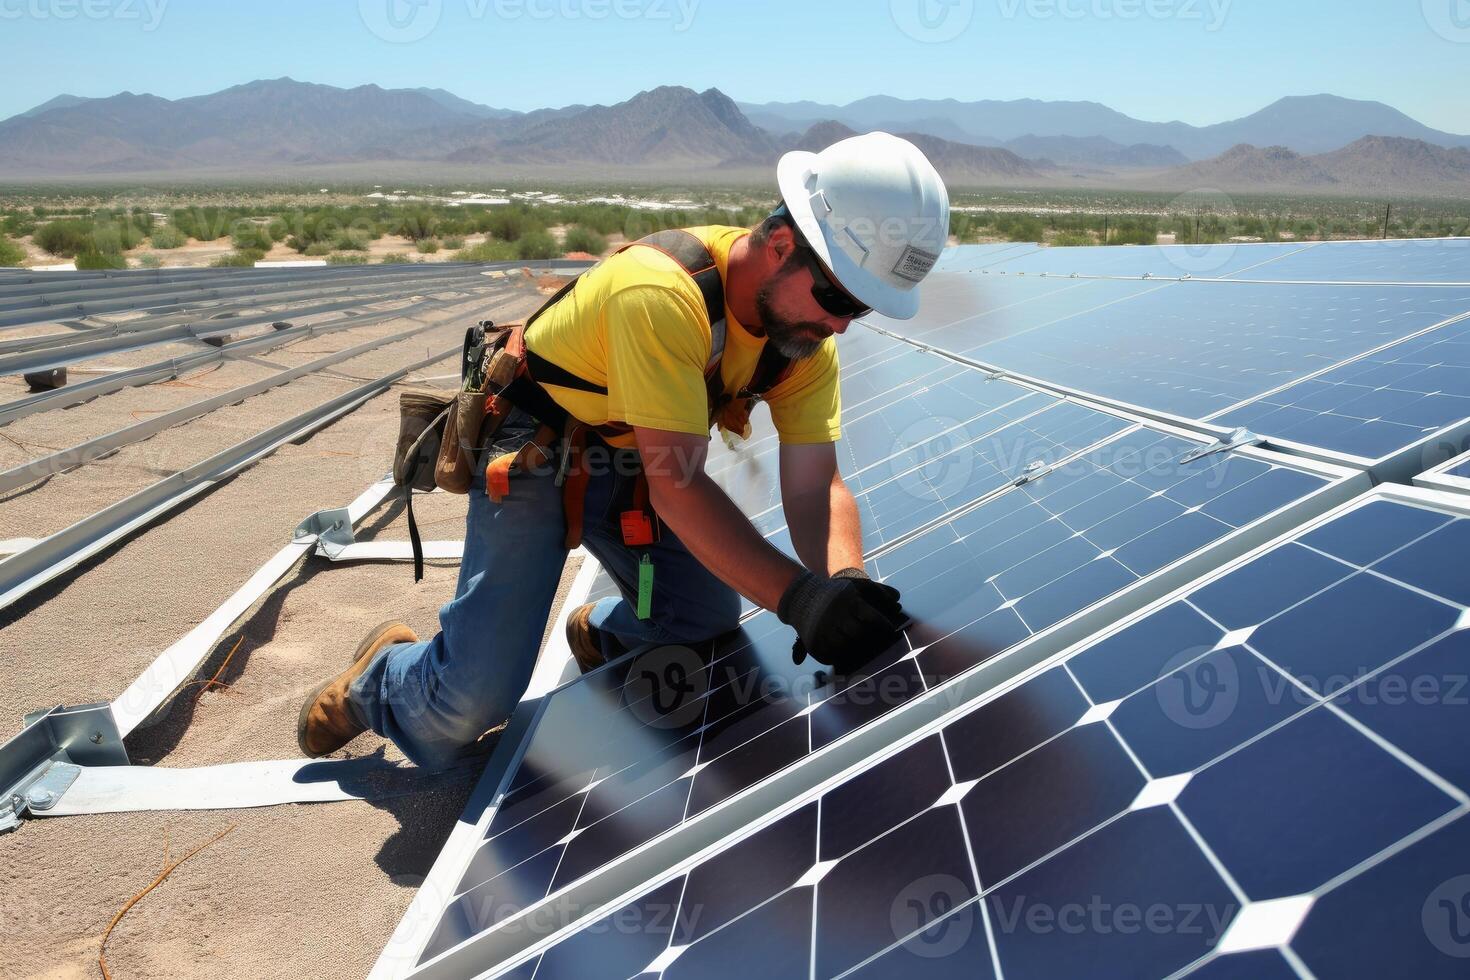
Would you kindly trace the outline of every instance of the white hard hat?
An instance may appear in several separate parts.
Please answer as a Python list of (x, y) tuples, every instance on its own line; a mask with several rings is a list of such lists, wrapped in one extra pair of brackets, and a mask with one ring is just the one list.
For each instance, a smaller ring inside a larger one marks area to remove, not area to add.
[(777, 181), (785, 204), (799, 231), (844, 289), (860, 302), (887, 316), (905, 320), (917, 314), (919, 302), (916, 286), (931, 271), (948, 238), (949, 202), (946, 187), (930, 161), (911, 142), (881, 131), (840, 140), (818, 153), (795, 151), (784, 154), (777, 166)]

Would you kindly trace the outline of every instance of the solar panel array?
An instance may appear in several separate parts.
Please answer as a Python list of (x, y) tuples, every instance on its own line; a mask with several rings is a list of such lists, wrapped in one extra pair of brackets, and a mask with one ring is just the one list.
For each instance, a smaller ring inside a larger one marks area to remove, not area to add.
[(537, 978), (789, 976), (931, 978), (1083, 976), (1294, 976), (1293, 961), (1321, 976), (1461, 976), (1469, 941), (1431, 900), (1440, 892), (1459, 904), (1470, 884), (1450, 888), (1470, 853), (1470, 764), (1461, 748), (1470, 728), (1463, 698), (1470, 655), (1469, 518), (1380, 498), (1289, 540), (1153, 610), (894, 752), (654, 888), (506, 975)]
[[(791, 630), (749, 605), (740, 631), (696, 647), (638, 651), (549, 694), (482, 824), (483, 835), (424, 937), (414, 968), (427, 977), (491, 970), (513, 977), (940, 977), (1382, 975), (1460, 975), (1470, 935), (1425, 897), (1462, 870), (1470, 771), (1459, 758), (1470, 712), (1445, 696), (1470, 656), (1470, 500), (1373, 485), (1367, 471), (1380, 461), (1469, 431), (1470, 250), (1451, 242), (1228, 246), (1188, 252), (1191, 280), (1168, 248), (1047, 249), (1007, 244), (952, 249), (930, 281), (921, 318), (843, 337), (843, 470), (862, 511), (869, 572), (899, 587), (913, 622), (900, 641), (853, 677), (791, 662)], [(733, 449), (714, 441), (708, 469), (774, 545), (791, 550), (777, 491), (777, 442), (764, 415), (751, 440)], [(1267, 439), (1265, 446), (1212, 447), (1215, 433), (1242, 424)], [(1444, 885), (1444, 910), (1470, 909), (1470, 876), (1462, 893)], [(618, 592), (604, 576), (593, 597)]]

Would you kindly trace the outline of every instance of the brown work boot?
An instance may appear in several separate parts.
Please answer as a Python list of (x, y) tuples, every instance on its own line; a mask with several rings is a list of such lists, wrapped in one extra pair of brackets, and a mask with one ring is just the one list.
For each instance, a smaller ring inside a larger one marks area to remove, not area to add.
[(585, 604), (573, 610), (568, 616), (566, 622), (566, 635), (573, 657), (584, 674), (601, 666), (606, 662), (602, 650), (602, 642), (603, 632), (590, 624), (590, 616), (595, 604)]
[(350, 709), (347, 698), (351, 683), (366, 670), (376, 653), (386, 646), (417, 641), (418, 637), (406, 624), (390, 620), (379, 625), (369, 632), (356, 649), (351, 666), (345, 671), (321, 684), (305, 699), (298, 718), (298, 743), (303, 755), (316, 758), (337, 750), (365, 731), (366, 727), (357, 721)]

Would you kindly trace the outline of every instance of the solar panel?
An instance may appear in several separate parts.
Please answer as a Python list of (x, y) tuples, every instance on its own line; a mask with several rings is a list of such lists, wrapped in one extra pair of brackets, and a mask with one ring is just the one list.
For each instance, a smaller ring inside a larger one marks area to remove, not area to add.
[(1183, 245), (1151, 246), (1093, 246), (1042, 248), (1017, 256), (980, 254), (975, 257), (978, 261), (967, 261), (967, 250), (975, 246), (960, 246), (947, 267), (957, 271), (986, 272), (997, 275), (1023, 275), (1133, 277), (1147, 276), (1167, 279), (1192, 278), (1218, 278), (1249, 275), (1277, 260), (1311, 247), (1300, 243), (1268, 244), (1251, 243), (1201, 246)]
[(502, 975), (552, 980), (586, 976), (935, 978), (1091, 976), (1296, 977), (1295, 963), (1316, 976), (1461, 976), (1470, 945), (1457, 918), (1470, 887), (1462, 873), (1470, 847), (1470, 763), (1462, 749), (1470, 724), (1463, 700), (1470, 649), (1470, 573), (1462, 559), (1470, 545), (1470, 519), (1407, 490), (1382, 491), (1143, 612), (804, 799)]
[(1470, 320), (1460, 320), (1340, 366), (1213, 419), (1224, 426), (1245, 426), (1278, 438), (1372, 460), (1383, 458), (1441, 430), (1470, 418)]
[(964, 245), (947, 250), (936, 271), (1024, 275), (1183, 278), (1219, 278), (1267, 281), (1386, 283), (1470, 283), (1470, 238), (1306, 243), (1229, 243), (1210, 245), (1040, 247), (1036, 246)]
[(901, 336), (1055, 385), (1182, 418), (1207, 416), (1373, 349), (1470, 312), (1470, 287), (1422, 286), (1352, 286), (1208, 282), (1170, 283), (1100, 280), (1057, 283), (1017, 279), (996, 290), (989, 279), (968, 289), (998, 293), (1011, 302), (997, 311), (970, 315), (966, 304), (935, 308), (925, 319), (905, 323), (875, 319), (876, 324)]
[[(899, 586), (915, 623), (902, 642), (853, 678), (825, 678), (816, 664), (792, 665), (790, 632), (764, 612), (707, 649), (678, 653), (681, 681), (693, 695), (660, 707), (659, 692), (648, 693), (645, 676), (664, 672), (668, 664), (620, 660), (551, 695), (486, 835), (422, 956), (427, 961), (493, 924), (509, 910), (526, 907), (860, 729), (886, 713), (1175, 561), (1293, 503), (1323, 498), (1334, 479), (1256, 451), (1216, 454), (1185, 464), (1181, 457), (1203, 443), (1149, 427), (1134, 427), (1020, 487), (1012, 488), (885, 549), (870, 563), (876, 575)], [(1009, 447), (1025, 459), (1029, 433)]]
[(1470, 238), (1451, 239), (1390, 240), (1358, 242), (1323, 242), (1282, 256), (1247, 273), (1237, 273), (1230, 277), (1277, 281), (1452, 283), (1470, 283)]

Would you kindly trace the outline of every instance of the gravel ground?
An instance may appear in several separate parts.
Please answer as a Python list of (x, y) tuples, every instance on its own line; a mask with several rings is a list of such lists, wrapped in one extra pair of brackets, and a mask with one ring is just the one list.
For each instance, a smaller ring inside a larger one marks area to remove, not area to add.
[[(461, 811), (472, 783), (468, 778), (383, 802), (294, 805), (240, 811), (143, 813), (34, 820), (0, 840), (0, 974), (16, 977), (96, 977), (99, 939), (115, 913), (173, 859), (231, 826), (234, 831), (193, 858), (133, 908), (114, 930), (106, 951), (113, 976), (361, 976), (370, 968)], [(15, 731), (21, 714), (38, 706), (112, 699), (163, 649), (199, 622), (284, 544), (297, 522), (316, 509), (345, 505), (388, 469), (397, 425), (397, 392), (390, 390), (309, 438), (289, 445), (167, 518), (25, 598), (0, 617), (0, 735)], [(400, 616), (423, 635), (435, 630), (437, 607), (452, 595), (457, 566), (435, 561), (417, 586), (406, 564), (333, 565), (308, 557), (232, 627), (200, 671), (210, 677), (241, 640), (221, 679), (228, 687), (180, 694), (165, 720), (128, 737), (134, 763), (182, 766), (295, 757), (294, 724), (300, 700), (313, 684), (339, 669), (367, 628), (384, 619)], [(443, 325), (170, 430), (108, 458), (0, 498), (0, 538), (42, 536), (376, 374), (455, 345), (470, 319), (522, 317), (540, 301), (526, 288), (428, 316)], [(264, 376), (373, 337), (391, 335), (415, 325), (402, 319), (319, 338), (167, 384), (125, 390), (66, 411), (45, 413), (0, 429), (0, 468)], [(427, 539), (461, 536), (465, 499), (435, 493), (415, 508)], [(390, 501), (360, 524), (359, 539), (407, 537), (402, 508)], [(401, 758), (392, 746), (369, 734), (338, 755)], [(443, 375), (458, 370), (451, 358), (424, 374)]]

